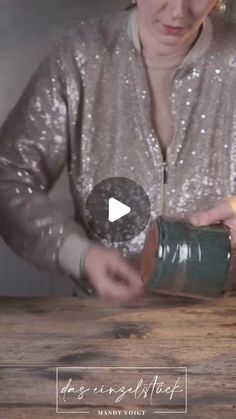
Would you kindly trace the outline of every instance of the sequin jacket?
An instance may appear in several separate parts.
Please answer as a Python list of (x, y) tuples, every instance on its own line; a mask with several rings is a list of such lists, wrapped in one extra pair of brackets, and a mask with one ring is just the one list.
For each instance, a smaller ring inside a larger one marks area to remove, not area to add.
[[(213, 39), (206, 51), (197, 61), (183, 66), (176, 72), (171, 99), (175, 124), (174, 136), (164, 161), (157, 137), (152, 124), (152, 102), (143, 56), (134, 46), (127, 33), (128, 11), (111, 16), (97, 19), (84, 23), (58, 44), (40, 66), (14, 109), (9, 115), (1, 130), (0, 139), (0, 230), (3, 237), (16, 253), (40, 268), (53, 270), (58, 268), (58, 250), (65, 239), (72, 233), (77, 234), (83, 244), (87, 243), (87, 231), (84, 206), (88, 194), (98, 182), (108, 177), (119, 176), (127, 177), (142, 185), (151, 200), (151, 220), (162, 214), (185, 216), (186, 212), (209, 208), (221, 198), (236, 193), (236, 26), (232, 23), (224, 23), (212, 18), (213, 30)], [(65, 165), (67, 165), (76, 218), (75, 220), (68, 219), (48, 197), (47, 193), (53, 185)], [(138, 255), (143, 247), (145, 231), (129, 242), (117, 245), (125, 255)], [(110, 246), (115, 245), (102, 240), (103, 244)], [(163, 178), (167, 178), (166, 186)]]

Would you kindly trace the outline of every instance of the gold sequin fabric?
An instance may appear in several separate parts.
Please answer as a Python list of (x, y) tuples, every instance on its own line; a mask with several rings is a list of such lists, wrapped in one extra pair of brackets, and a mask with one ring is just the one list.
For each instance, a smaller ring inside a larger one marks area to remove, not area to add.
[[(127, 177), (140, 184), (146, 190), (151, 202), (151, 221), (161, 214), (183, 216), (190, 212), (209, 208), (226, 195), (236, 194), (236, 25), (212, 17), (213, 39), (207, 51), (195, 62), (186, 64), (176, 72), (172, 88), (171, 100), (175, 129), (165, 163), (152, 122), (152, 101), (142, 54), (135, 48), (127, 33), (129, 11), (80, 23), (78, 28), (57, 44), (53, 50), (40, 66), (14, 109), (9, 115), (1, 130), (0, 139), (0, 229), (2, 236), (15, 252), (38, 267), (53, 270), (58, 268), (57, 253), (64, 239), (73, 232), (82, 235), (82, 229), (93, 239), (93, 234), (86, 229), (85, 203), (89, 193), (97, 183), (109, 177)], [(67, 166), (76, 216), (76, 220), (69, 220), (46, 195), (65, 166)], [(146, 229), (129, 242), (115, 244), (101, 240), (102, 245), (119, 247), (125, 257), (135, 258), (142, 251)], [(164, 167), (168, 167), (168, 179), (165, 188), (163, 182)]]

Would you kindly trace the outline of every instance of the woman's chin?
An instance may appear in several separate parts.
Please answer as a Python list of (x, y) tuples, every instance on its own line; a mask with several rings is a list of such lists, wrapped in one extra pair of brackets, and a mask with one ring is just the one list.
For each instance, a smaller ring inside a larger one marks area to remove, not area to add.
[(161, 35), (163, 36), (159, 36), (159, 41), (162, 45), (173, 46), (178, 45), (180, 42), (180, 38), (176, 36), (169, 36), (163, 35), (165, 36)]
[(161, 31), (157, 31), (153, 32), (153, 34), (158, 41), (163, 45), (171, 46), (178, 45), (180, 42), (182, 37), (181, 36), (173, 35), (169, 35), (165, 34)]

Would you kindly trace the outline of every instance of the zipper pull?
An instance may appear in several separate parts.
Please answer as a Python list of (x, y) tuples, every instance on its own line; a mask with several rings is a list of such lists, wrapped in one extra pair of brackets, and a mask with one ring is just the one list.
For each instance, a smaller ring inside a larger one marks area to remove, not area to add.
[(163, 164), (163, 182), (165, 186), (168, 182), (168, 164), (169, 163), (165, 162)]
[(167, 162), (163, 162), (163, 179), (162, 196), (162, 214), (163, 216), (166, 215), (167, 205), (167, 193), (168, 175), (168, 164)]

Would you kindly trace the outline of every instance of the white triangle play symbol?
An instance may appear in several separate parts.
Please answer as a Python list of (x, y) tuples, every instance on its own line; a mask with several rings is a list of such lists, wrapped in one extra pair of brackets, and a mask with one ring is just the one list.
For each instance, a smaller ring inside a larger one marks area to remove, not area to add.
[(110, 198), (109, 201), (109, 211), (108, 218), (109, 222), (113, 222), (116, 221), (131, 212), (131, 208), (119, 201), (114, 198)]

